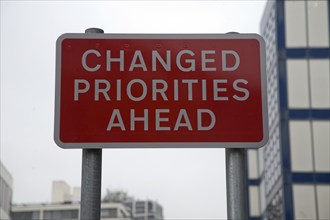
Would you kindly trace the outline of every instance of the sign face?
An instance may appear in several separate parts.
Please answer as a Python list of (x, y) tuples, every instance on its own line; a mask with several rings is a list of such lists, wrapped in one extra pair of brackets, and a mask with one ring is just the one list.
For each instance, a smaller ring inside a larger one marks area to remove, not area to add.
[(55, 141), (61, 148), (156, 148), (160, 147), (173, 148), (204, 148), (213, 147), (236, 148), (256, 148), (264, 146), (268, 140), (265, 58), (265, 48), (263, 39), (257, 34), (210, 34), (176, 35), (166, 34), (162, 35), (150, 34), (103, 34), (87, 33), (85, 34), (64, 34), (58, 38), (56, 48), (56, 92), (55, 115)]

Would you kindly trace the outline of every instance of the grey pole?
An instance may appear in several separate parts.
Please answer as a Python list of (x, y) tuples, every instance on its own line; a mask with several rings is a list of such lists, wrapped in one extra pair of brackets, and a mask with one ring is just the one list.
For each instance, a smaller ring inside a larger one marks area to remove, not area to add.
[[(100, 220), (101, 200), (101, 182), (102, 160), (102, 149), (83, 149), (82, 160), (82, 171), (81, 194), (80, 220)], [(85, 33), (104, 33), (103, 29), (93, 28), (85, 29)]]
[(239, 148), (226, 148), (226, 173), (227, 179), (226, 177), (227, 191), (227, 215), (228, 219), (233, 220), (243, 220), (248, 219), (247, 210), (247, 204), (246, 175), (245, 169), (246, 159), (245, 155), (247, 150)]

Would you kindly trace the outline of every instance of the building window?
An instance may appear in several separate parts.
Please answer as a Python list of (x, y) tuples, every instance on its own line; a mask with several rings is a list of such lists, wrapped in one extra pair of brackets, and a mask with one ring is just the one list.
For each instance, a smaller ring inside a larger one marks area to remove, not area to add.
[(330, 186), (328, 185), (316, 185), (317, 193), (318, 218), (321, 219), (330, 219), (330, 208), (329, 210), (330, 204)]
[(265, 185), (265, 181), (266, 180), (262, 179), (260, 185), (260, 209), (262, 214), (266, 209), (267, 203), (266, 204), (266, 199), (265, 190), (266, 192)]
[(148, 201), (147, 205), (148, 203), (148, 212), (153, 212), (154, 210), (154, 208), (152, 207), (154, 207), (152, 202)]
[(264, 171), (264, 148), (261, 148), (257, 150), (258, 154), (258, 158), (259, 164), (258, 162), (259, 167), (258, 165), (259, 171), (259, 177), (262, 176), (262, 175)]
[(294, 60), (290, 59), (292, 60), (287, 60), (287, 70), (288, 92), (288, 103), (290, 108), (308, 108), (309, 106), (309, 98), (308, 75), (308, 71), (307, 60)]
[(145, 213), (145, 202), (143, 201), (138, 201), (140, 202), (136, 202), (135, 211), (136, 214), (140, 214)]
[(102, 208), (101, 211), (101, 218), (116, 218), (118, 217), (117, 212), (117, 208)]
[(304, 219), (317, 219), (316, 212), (316, 205), (315, 200), (316, 202), (315, 194), (314, 185), (293, 185), (293, 191), (294, 209), (294, 213), (295, 219), (299, 220)]
[(48, 211), (44, 211), (44, 219), (50, 220), (67, 219), (78, 219), (78, 210), (46, 210)]
[(250, 216), (259, 216), (260, 214), (260, 202), (259, 187), (255, 186), (250, 186), (249, 189), (249, 198)]
[(311, 47), (329, 47), (329, 26), (328, 19), (329, 21), (328, 12), (328, 2), (323, 0), (318, 1), (314, 0), (312, 1), (307, 1), (307, 14), (308, 20), (307, 18), (308, 32), (308, 45)]
[(330, 108), (330, 69), (329, 71), (330, 65), (330, 60), (328, 59), (310, 59), (309, 62), (310, 68), (311, 90), (311, 102), (312, 108)]
[(305, 2), (303, 1), (285, 1), (285, 22), (286, 42), (286, 46), (289, 47), (306, 47), (307, 45), (306, 18), (306, 13)]
[(291, 165), (292, 171), (299, 172), (308, 172), (312, 171), (323, 172), (330, 172), (330, 139), (329, 135), (330, 131), (330, 121), (323, 120), (317, 121), (311, 121), (307, 120), (305, 121), (290, 121), (289, 124), (290, 134), (291, 156)]
[(329, 47), (329, 39), (328, 6), (328, 2), (323, 0), (315, 0), (311, 1), (285, 1), (284, 8), (285, 6), (285, 22), (286, 42), (286, 46), (290, 48), (308, 47)]
[(24, 211), (22, 212), (12, 212), (11, 215), (11, 219), (16, 220), (39, 220), (40, 218), (40, 212), (38, 211)]
[(330, 59), (289, 59), (287, 60), (288, 102), (289, 108), (330, 108)]
[(312, 149), (311, 134), (310, 122), (308, 121), (290, 121), (289, 123), (291, 154), (291, 165), (292, 171), (313, 171)]
[(250, 179), (257, 179), (258, 177), (258, 159), (257, 150), (251, 149), (247, 151), (248, 153), (248, 175)]
[[(329, 138), (330, 130), (330, 121), (314, 121), (312, 122), (313, 130), (314, 151), (315, 159), (315, 171), (324, 172), (330, 172), (330, 136)], [(330, 194), (328, 194), (329, 196), (329, 200), (330, 198)]]

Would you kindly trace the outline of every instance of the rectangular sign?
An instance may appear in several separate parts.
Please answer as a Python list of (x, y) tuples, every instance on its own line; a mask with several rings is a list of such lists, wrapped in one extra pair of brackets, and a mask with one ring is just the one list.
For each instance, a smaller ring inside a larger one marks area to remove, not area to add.
[(159, 147), (178, 148), (182, 147), (193, 148), (221, 147), (228, 148), (260, 148), (268, 141), (267, 100), (265, 62), (265, 48), (263, 39), (257, 34), (146, 34), (103, 34), (87, 33), (85, 34), (64, 34), (58, 38), (56, 48), (56, 86), (55, 121), (55, 141), (61, 148), (117, 148), (132, 147), (155, 148)]

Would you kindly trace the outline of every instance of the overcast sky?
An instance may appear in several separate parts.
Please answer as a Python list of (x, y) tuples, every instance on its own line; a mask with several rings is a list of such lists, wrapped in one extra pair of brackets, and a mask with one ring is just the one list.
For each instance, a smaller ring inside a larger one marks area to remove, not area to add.
[[(14, 181), (13, 203), (51, 202), (51, 184), (53, 180), (63, 180), (72, 186), (80, 186), (81, 176), (81, 150), (64, 150), (55, 145), (53, 140), (54, 118), (55, 63), (55, 41), (62, 33), (83, 33), (88, 27), (100, 27), (107, 33), (224, 33), (234, 31), (242, 33), (259, 33), (259, 25), (265, 5), (263, 0), (243, 1), (68, 1), (1, 1), (1, 161), (12, 174)], [(163, 206), (166, 219), (226, 219), (226, 185), (224, 149), (124, 149), (104, 149), (103, 154), (102, 191), (103, 195), (107, 188), (114, 190), (123, 190), (138, 199), (147, 199), (156, 200)]]

